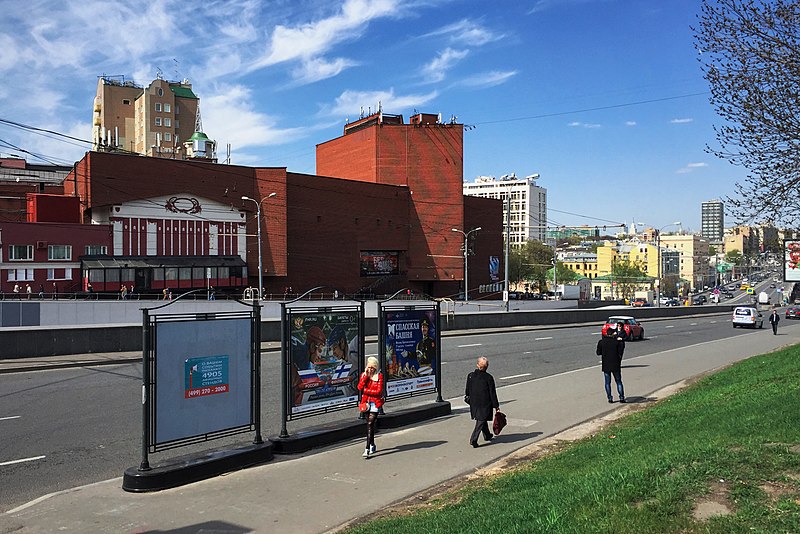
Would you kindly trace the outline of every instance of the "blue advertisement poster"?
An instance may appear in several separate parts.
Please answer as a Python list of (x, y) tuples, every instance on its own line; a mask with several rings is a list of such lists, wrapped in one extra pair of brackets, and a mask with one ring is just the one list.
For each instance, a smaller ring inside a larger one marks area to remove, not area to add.
[(435, 310), (405, 310), (386, 313), (385, 352), (387, 365), (386, 374), (387, 397), (410, 393), (436, 390), (435, 362), (436, 354), (436, 346), (439, 341), (439, 333), (435, 331)]
[(295, 414), (347, 404), (356, 404), (358, 397), (357, 386), (359, 355), (359, 314), (355, 310), (335, 313), (312, 313), (292, 314), (290, 318), (291, 326), (291, 360), (290, 371), (291, 399), (291, 413)]
[(223, 355), (189, 358), (184, 361), (184, 398), (190, 398), (225, 393), (230, 390), (229, 378), (228, 355)]

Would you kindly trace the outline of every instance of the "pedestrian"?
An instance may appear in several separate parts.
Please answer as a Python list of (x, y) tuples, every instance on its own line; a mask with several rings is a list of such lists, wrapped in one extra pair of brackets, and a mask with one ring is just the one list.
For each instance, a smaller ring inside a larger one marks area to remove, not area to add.
[(473, 448), (478, 448), (478, 437), (482, 433), (485, 441), (491, 441), (494, 437), (489, 430), (488, 421), (493, 419), (492, 409), (499, 412), (499, 402), (497, 397), (495, 383), (492, 375), (487, 372), (489, 363), (487, 357), (480, 357), (477, 361), (475, 370), (468, 374), (465, 387), (465, 401), (470, 407), (470, 414), (475, 423), (469, 442)]
[(621, 374), (621, 362), (624, 352), (625, 344), (622, 338), (624, 334), (619, 334), (618, 328), (609, 328), (606, 333), (598, 342), (596, 350), (596, 354), (602, 357), (602, 370), (604, 374), (606, 395), (609, 403), (613, 403), (613, 398), (611, 388), (611, 376), (613, 375), (617, 388), (620, 403), (626, 403)]
[(19, 284), (15, 283), (12, 290), (15, 298), (19, 298), (20, 288)]
[(162, 300), (167, 300), (167, 293), (168, 291), (166, 287), (162, 289)]
[(53, 300), (58, 300), (58, 286), (56, 282), (53, 282)]
[(127, 298), (128, 290), (126, 285), (124, 283), (121, 287), (120, 292), (120, 296), (121, 300), (126, 300)]
[(367, 431), (366, 447), (362, 456), (367, 459), (376, 452), (376, 447), (374, 437), (377, 419), (384, 402), (384, 392), (383, 394), (384, 380), (383, 375), (379, 369), (379, 363), (377, 357), (371, 356), (367, 358), (366, 367), (359, 380), (358, 389), (361, 393), (361, 399), (359, 405), (359, 409), (361, 413), (366, 413)]
[(40, 300), (44, 298), (44, 288), (43, 284), (40, 284), (39, 289), (38, 295), (40, 299)]
[(775, 335), (777, 335), (777, 331), (779, 320), (780, 322), (780, 317), (778, 314), (776, 309), (773, 309), (772, 313), (770, 316), (769, 321), (772, 327), (773, 333)]
[(27, 285), (26, 283), (26, 288), (27, 300), (31, 300), (32, 290), (32, 289), (29, 283)]
[(214, 286), (210, 286), (209, 290), (208, 299), (210, 301), (214, 301), (215, 299), (215, 290)]

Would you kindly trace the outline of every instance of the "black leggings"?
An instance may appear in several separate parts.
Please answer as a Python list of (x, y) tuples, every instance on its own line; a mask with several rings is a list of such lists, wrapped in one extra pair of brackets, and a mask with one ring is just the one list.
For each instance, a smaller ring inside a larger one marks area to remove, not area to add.
[(366, 448), (368, 448), (375, 445), (374, 436), (378, 412), (367, 412), (367, 439)]

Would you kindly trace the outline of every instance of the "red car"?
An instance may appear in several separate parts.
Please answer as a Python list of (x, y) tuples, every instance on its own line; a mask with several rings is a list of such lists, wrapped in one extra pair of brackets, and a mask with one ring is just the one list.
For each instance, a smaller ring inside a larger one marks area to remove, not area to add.
[(644, 328), (636, 319), (630, 316), (610, 316), (602, 327), (602, 333), (604, 336), (612, 325), (618, 325), (621, 323), (625, 333), (624, 340), (643, 340), (645, 335)]
[(800, 307), (796, 306), (791, 306), (786, 309), (785, 315), (786, 319), (800, 319)]

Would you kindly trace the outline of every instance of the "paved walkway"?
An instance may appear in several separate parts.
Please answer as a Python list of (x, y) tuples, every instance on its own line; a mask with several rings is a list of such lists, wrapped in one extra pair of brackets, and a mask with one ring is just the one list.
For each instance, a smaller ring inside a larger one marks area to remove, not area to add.
[(587, 361), (587, 368), (499, 388), (500, 405), (509, 418), (509, 427), (493, 441), (474, 450), (467, 442), (472, 425), (466, 407), (460, 399), (452, 399), (453, 415), (408, 428), (378, 433), (378, 454), (369, 460), (362, 459), (363, 443), (359, 440), (297, 456), (279, 457), (266, 464), (178, 488), (147, 494), (132, 494), (121, 490), (121, 477), (45, 496), (0, 515), (0, 532), (30, 533), (149, 532), (269, 532), (324, 533), (356, 518), (391, 507), (404, 498), (458, 476), (464, 475), (581, 423), (615, 412), (633, 409), (636, 403), (651, 403), (667, 393), (662, 388), (750, 356), (800, 342), (800, 325), (782, 325), (778, 337), (766, 328), (726, 339), (624, 360), (623, 375), (630, 405), (607, 404), (596, 359)]

